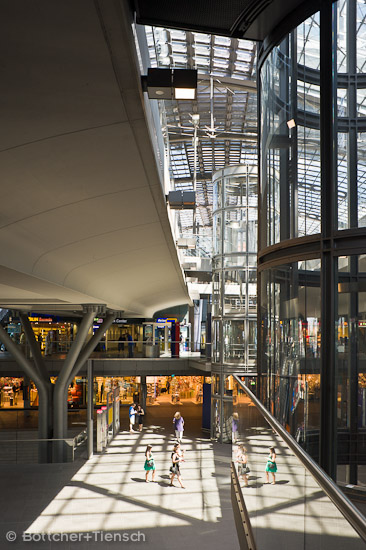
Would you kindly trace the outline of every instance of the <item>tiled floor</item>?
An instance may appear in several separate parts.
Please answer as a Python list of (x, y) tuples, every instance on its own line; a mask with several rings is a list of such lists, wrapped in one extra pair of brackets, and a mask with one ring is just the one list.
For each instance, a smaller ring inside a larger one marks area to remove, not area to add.
[[(238, 546), (230, 499), (230, 468), (231, 446), (214, 444), (200, 434), (191, 406), (182, 409), (191, 427), (191, 435), (187, 429), (183, 443), (186, 453), (186, 461), (182, 468), (182, 475), (186, 488), (170, 487), (169, 472), (171, 450), (174, 442), (170, 427), (172, 409), (164, 409), (164, 419), (158, 417), (159, 407), (150, 415), (150, 425), (140, 433), (121, 432), (104, 454), (95, 456), (85, 463), (62, 465), (4, 466), (2, 472), (2, 506), (0, 510), (0, 548), (37, 548), (68, 549), (105, 548), (121, 546), (120, 537), (124, 537), (123, 548), (137, 548), (145, 541), (150, 550), (211, 549), (226, 547), (235, 550)], [(152, 444), (157, 468), (155, 483), (146, 483), (143, 469), (145, 448), (148, 443)], [(6, 542), (6, 534), (13, 530), (17, 536), (16, 542)], [(27, 541), (33, 537), (34, 541), (30, 547)], [(22, 532), (27, 533), (22, 541)]]

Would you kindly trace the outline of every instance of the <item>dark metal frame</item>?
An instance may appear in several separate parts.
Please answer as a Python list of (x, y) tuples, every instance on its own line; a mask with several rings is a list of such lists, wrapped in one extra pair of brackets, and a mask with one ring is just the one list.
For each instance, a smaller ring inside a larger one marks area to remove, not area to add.
[[(295, 63), (299, 79), (320, 85), (320, 115), (306, 113), (306, 127), (320, 128), (321, 142), (320, 156), (321, 166), (321, 233), (298, 238), (287, 239), (281, 234), (281, 242), (258, 250), (258, 298), (261, 305), (261, 275), (264, 270), (295, 262), (319, 258), (321, 262), (322, 314), (321, 405), (320, 430), (320, 464), (332, 478), (336, 479), (337, 456), (336, 398), (337, 376), (335, 349), (336, 342), (335, 323), (337, 316), (336, 284), (341, 278), (337, 278), (337, 260), (339, 256), (351, 256), (349, 278), (354, 281), (359, 275), (356, 255), (365, 254), (366, 229), (356, 227), (358, 206), (357, 185), (357, 132), (363, 130), (366, 121), (364, 117), (357, 117), (357, 105), (356, 96), (357, 88), (365, 88), (366, 76), (357, 77), (356, 86), (356, 7), (350, 10), (348, 19), (347, 50), (349, 62), (347, 74), (337, 75), (336, 49), (332, 41), (337, 35), (337, 23), (336, 8), (330, 0), (321, 2), (309, 2), (281, 24), (274, 34), (268, 37), (258, 53), (260, 69), (273, 47), (307, 17), (320, 10), (320, 71), (309, 69)], [(348, 164), (349, 230), (338, 231), (337, 210), (337, 155), (333, 154), (338, 130), (348, 134), (349, 152)], [(350, 339), (349, 365), (350, 395), (356, 395), (357, 383), (357, 341)], [(357, 454), (357, 399), (349, 399), (351, 452)], [(337, 115), (337, 87), (349, 89), (348, 116), (339, 119)], [(285, 194), (281, 193), (281, 219), (284, 214), (285, 226), (289, 229), (292, 215)], [(269, 396), (270, 373), (260, 373), (261, 362), (258, 356), (259, 381), (264, 382), (264, 376), (267, 374), (267, 388), (261, 388), (259, 394), (265, 404)], [(268, 207), (259, 194), (259, 247), (264, 243), (260, 241), (261, 232), (265, 227), (261, 212)], [(357, 464), (351, 459), (349, 473), (349, 482), (357, 483)], [(357, 299), (351, 292), (349, 308), (352, 316), (357, 317)], [(258, 355), (262, 348), (261, 315), (258, 311)], [(301, 124), (305, 113), (299, 110), (288, 113), (289, 118), (294, 117)], [(294, 181), (292, 193), (297, 193), (297, 177), (292, 174)], [(297, 151), (293, 149), (291, 157), (297, 159)], [(260, 78), (257, 90), (261, 98)], [(285, 175), (292, 168), (286, 165)], [(287, 234), (295, 235), (296, 231), (289, 230)], [(259, 168), (262, 168), (259, 155)], [(291, 96), (293, 105), (295, 98)], [(258, 106), (260, 115), (260, 100)]]

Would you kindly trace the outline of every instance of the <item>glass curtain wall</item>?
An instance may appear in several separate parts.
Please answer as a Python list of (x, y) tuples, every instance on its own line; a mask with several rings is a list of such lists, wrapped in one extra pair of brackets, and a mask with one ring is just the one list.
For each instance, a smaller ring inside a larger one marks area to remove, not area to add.
[(258, 366), (260, 373), (260, 397), (269, 409), (334, 479), (354, 484), (366, 482), (366, 347), (366, 303), (364, 296), (366, 289), (366, 155), (366, 6), (363, 0), (340, 0), (334, 3), (322, 3), (320, 10), (286, 33), (279, 44), (267, 45), (260, 55), (260, 202), (258, 273), (260, 292)]
[(257, 289), (256, 278), (257, 224), (258, 184), (257, 167), (250, 165), (241, 165), (226, 168), (215, 173), (213, 177), (213, 226), (214, 230), (213, 249), (213, 300), (212, 309), (213, 331), (212, 370), (216, 383), (212, 384), (213, 404), (213, 416), (212, 423), (213, 437), (226, 441), (231, 440), (231, 427), (233, 391), (234, 386), (231, 373), (246, 375), (256, 375), (257, 324)]

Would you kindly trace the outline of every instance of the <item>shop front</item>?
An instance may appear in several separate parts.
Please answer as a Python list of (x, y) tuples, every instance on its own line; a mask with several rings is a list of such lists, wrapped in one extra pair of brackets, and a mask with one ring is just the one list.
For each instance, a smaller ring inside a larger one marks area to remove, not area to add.
[[(146, 379), (147, 392), (146, 405), (152, 405), (164, 403), (181, 403), (185, 401), (189, 401), (198, 404), (202, 403), (203, 399), (203, 383), (211, 383), (211, 377), (197, 376), (173, 376), (147, 376)], [(141, 388), (141, 377), (137, 376), (131, 376), (129, 377), (94, 377), (94, 384), (95, 404), (98, 406), (106, 405), (107, 399), (107, 394), (115, 388), (119, 386), (120, 405), (127, 405), (140, 402), (142, 393)]]
[(54, 316), (44, 317), (46, 316), (30, 316), (29, 319), (30, 320), (35, 337), (39, 344), (41, 350), (44, 355), (47, 356), (54, 354), (64, 354), (68, 352), (70, 348), (77, 331), (77, 325), (72, 321), (66, 321)]
[[(24, 408), (24, 378), (4, 377), (0, 377), (0, 408), (8, 409), (15, 408)], [(33, 396), (34, 398), (37, 396)]]
[[(68, 352), (72, 342), (77, 332), (77, 325), (74, 320), (67, 320), (54, 316), (47, 316), (31, 315), (29, 318), (35, 337), (43, 354), (47, 356), (55, 354), (64, 354)], [(21, 345), (24, 352), (29, 358), (31, 354), (21, 323), (18, 319), (14, 318), (5, 327), (8, 334), (16, 343)], [(6, 351), (5, 346), (1, 345), (1, 351)]]
[[(116, 318), (111, 326), (106, 333), (102, 340), (95, 349), (95, 353), (102, 353), (109, 357), (113, 357), (130, 358), (143, 356), (143, 327), (141, 319), (132, 319)], [(97, 331), (104, 320), (103, 318), (95, 318), (93, 325), (93, 334)]]

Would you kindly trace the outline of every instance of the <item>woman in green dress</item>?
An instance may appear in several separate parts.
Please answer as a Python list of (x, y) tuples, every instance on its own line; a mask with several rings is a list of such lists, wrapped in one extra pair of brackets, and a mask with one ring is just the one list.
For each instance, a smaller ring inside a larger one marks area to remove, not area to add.
[(272, 484), (275, 484), (275, 474), (277, 470), (276, 459), (276, 455), (275, 448), (270, 446), (269, 450), (269, 454), (265, 470), (266, 479), (266, 483), (269, 483), (269, 472), (271, 472), (273, 479)]
[(156, 471), (154, 459), (152, 452), (152, 447), (151, 445), (147, 445), (145, 453), (145, 461), (144, 468), (146, 472), (146, 474), (145, 478), (146, 482), (150, 482), (149, 481), (148, 477), (149, 471), (152, 471), (152, 480), (154, 483), (155, 479), (155, 469)]

